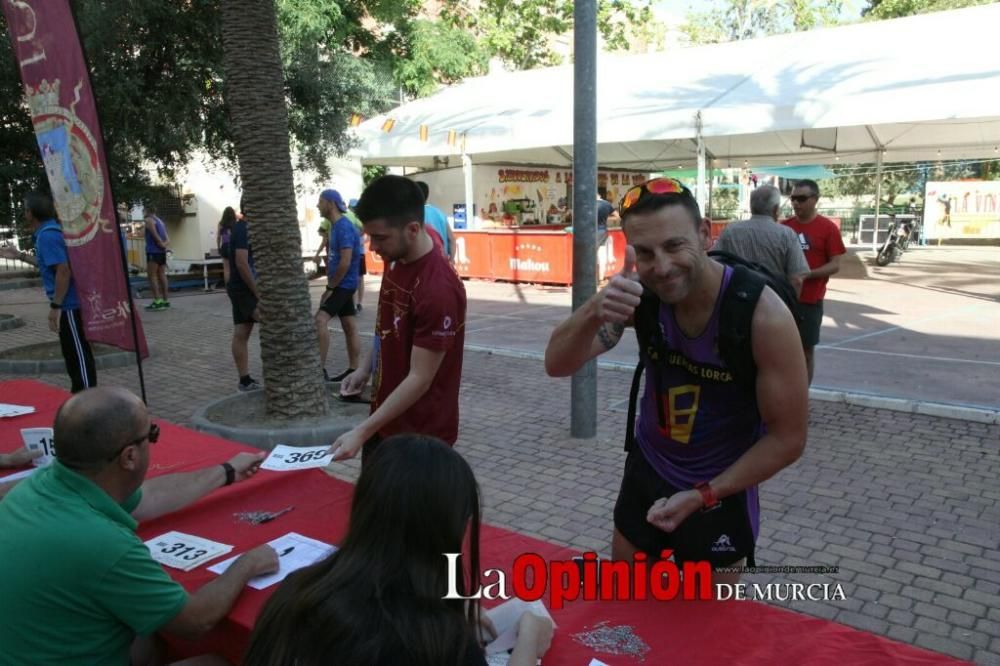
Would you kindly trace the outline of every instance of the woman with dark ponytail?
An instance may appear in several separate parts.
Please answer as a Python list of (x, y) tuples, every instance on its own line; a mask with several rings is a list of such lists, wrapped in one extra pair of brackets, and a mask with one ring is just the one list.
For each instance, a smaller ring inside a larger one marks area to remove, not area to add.
[[(386, 439), (360, 474), (352, 504), (349, 530), (338, 550), (324, 561), (290, 575), (265, 606), (258, 619), (244, 663), (250, 666), (322, 666), (333, 664), (368, 666), (483, 666), (486, 662), (481, 645), (483, 634), (479, 604), (443, 598), (449, 589), (447, 553), (461, 553), (463, 575), (457, 575), (457, 589), (463, 597), (479, 589), (479, 547), (480, 505), (479, 490), (470, 466), (461, 456), (437, 438), (414, 435), (399, 435)], [(518, 643), (509, 661), (511, 666), (533, 664), (547, 650), (552, 634), (551, 620), (527, 613), (520, 619)]]

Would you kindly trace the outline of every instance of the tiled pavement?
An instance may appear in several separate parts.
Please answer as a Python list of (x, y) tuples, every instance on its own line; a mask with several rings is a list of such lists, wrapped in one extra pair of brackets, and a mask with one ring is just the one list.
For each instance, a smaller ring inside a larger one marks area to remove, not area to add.
[[(1000, 663), (1000, 427), (833, 403), (813, 402), (808, 449), (801, 460), (762, 486), (763, 523), (757, 562), (762, 565), (833, 565), (840, 571), (830, 575), (750, 575), (746, 582), (840, 582), (848, 599), (834, 602), (784, 602), (791, 608), (983, 664)], [(621, 446), (625, 415), (620, 403), (627, 391), (631, 373), (607, 369), (599, 370), (599, 429), (595, 440), (573, 440), (568, 436), (570, 381), (547, 378), (538, 361), (467, 351), (463, 378), (460, 451), (470, 460), (483, 489), (486, 521), (577, 548), (608, 552), (612, 513), (624, 458)], [(199, 405), (233, 391), (236, 382), (229, 352), (230, 314), (224, 293), (175, 296), (173, 309), (142, 316), (154, 355), (144, 364), (150, 405), (156, 415), (184, 424)], [(0, 349), (53, 338), (44, 325), (47, 309), (39, 290), (0, 291), (0, 312), (20, 315), (29, 323), (23, 328), (0, 333)], [(102, 371), (99, 380), (138, 389), (134, 367)], [(342, 341), (335, 323), (329, 368), (338, 371), (344, 364)], [(361, 328), (370, 329), (375, 295), (371, 292)], [(253, 374), (260, 375), (256, 335), (251, 350)], [(65, 388), (69, 381), (59, 373), (40, 378)], [(355, 462), (341, 473), (346, 479), (356, 476)], [(476, 285), (469, 283), (470, 303)]]

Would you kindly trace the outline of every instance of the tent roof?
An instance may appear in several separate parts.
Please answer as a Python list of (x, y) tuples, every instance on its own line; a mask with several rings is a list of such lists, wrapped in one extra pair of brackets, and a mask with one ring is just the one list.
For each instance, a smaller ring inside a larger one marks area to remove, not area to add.
[[(601, 55), (598, 60), (597, 113), (599, 166), (654, 171), (695, 165), (696, 116), (699, 112), (711, 167), (752, 166), (874, 161), (881, 146), (885, 161), (994, 157), (1000, 140), (1000, 111), (994, 96), (1000, 88), (1000, 62), (995, 45), (1000, 3), (959, 10), (645, 55)], [(571, 65), (476, 77), (367, 121), (357, 129), (360, 145), (356, 152), (365, 163), (425, 167), (461, 164), (461, 142), (474, 163), (572, 164), (573, 72)], [(396, 120), (391, 133), (381, 130), (386, 118)], [(429, 140), (420, 141), (420, 125), (428, 126)], [(449, 146), (448, 130), (456, 131), (460, 140)]]

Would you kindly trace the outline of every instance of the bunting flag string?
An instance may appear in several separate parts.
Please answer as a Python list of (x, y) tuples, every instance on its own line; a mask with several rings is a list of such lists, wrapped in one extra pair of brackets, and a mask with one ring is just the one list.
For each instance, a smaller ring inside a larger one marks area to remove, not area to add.
[[(458, 148), (463, 154), (466, 150), (467, 132), (454, 129), (447, 130), (447, 144), (454, 148)], [(421, 142), (429, 142), (431, 129), (428, 124), (420, 124), (418, 128), (418, 137)], [(386, 117), (381, 126), (382, 131), (388, 134), (393, 131), (397, 122), (395, 118), (390, 117)], [(350, 122), (351, 127), (358, 127), (364, 120), (361, 114), (357, 113), (351, 113)]]

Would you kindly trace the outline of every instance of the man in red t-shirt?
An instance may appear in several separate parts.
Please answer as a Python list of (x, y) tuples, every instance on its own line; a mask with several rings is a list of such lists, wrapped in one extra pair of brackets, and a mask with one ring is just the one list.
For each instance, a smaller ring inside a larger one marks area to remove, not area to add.
[(781, 222), (796, 233), (810, 269), (804, 280), (800, 296), (800, 308), (803, 315), (802, 336), (810, 384), (814, 374), (814, 347), (818, 344), (823, 316), (823, 300), (829, 278), (840, 270), (840, 258), (846, 251), (839, 228), (829, 219), (816, 213), (816, 208), (819, 196), (819, 187), (815, 181), (806, 179), (797, 182), (792, 192), (791, 199), (795, 216)]
[(370, 240), (370, 249), (380, 255), (386, 266), (379, 297), (374, 342), (356, 371), (342, 380), (341, 396), (358, 396), (374, 373), (373, 399), (369, 418), (333, 442), (335, 461), (353, 457), (361, 448), (363, 465), (382, 439), (398, 433), (413, 433), (436, 436), (453, 446), (458, 436), (459, 405), (458, 399), (463, 357), (466, 296), (463, 283), (435, 241), (424, 226), (424, 198), (416, 183), (404, 177), (389, 175), (373, 181), (362, 194), (355, 210)]

